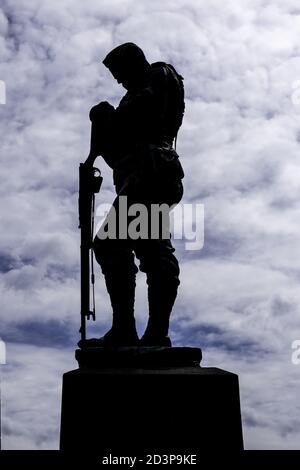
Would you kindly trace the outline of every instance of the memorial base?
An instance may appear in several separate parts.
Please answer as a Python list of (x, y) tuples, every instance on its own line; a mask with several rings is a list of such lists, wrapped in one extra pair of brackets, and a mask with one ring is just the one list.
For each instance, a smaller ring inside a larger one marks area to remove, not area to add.
[(118, 455), (123, 451), (130, 453), (154, 452), (159, 455), (163, 452), (203, 451), (218, 449), (230, 452), (243, 449), (242, 427), (241, 422), (238, 375), (216, 368), (203, 368), (198, 365), (201, 359), (201, 350), (196, 348), (121, 348), (117, 350), (107, 350), (96, 348), (93, 350), (77, 350), (76, 356), (81, 368), (63, 374), (63, 384), (60, 449), (66, 451), (90, 452), (102, 455)]

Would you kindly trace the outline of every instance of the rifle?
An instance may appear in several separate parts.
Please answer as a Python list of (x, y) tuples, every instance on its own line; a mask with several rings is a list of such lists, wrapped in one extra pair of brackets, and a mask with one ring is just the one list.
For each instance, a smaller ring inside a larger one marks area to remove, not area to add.
[[(79, 331), (81, 334), (81, 340), (86, 341), (86, 319), (89, 320), (91, 316), (95, 322), (95, 296), (94, 287), (95, 281), (93, 261), (93, 252), (92, 245), (93, 239), (94, 217), (95, 193), (99, 193), (103, 178), (99, 169), (85, 163), (80, 163), (79, 170), (79, 227), (81, 231), (80, 260), (81, 264), (81, 326)], [(90, 283), (92, 283), (92, 289), (93, 309), (90, 308)]]

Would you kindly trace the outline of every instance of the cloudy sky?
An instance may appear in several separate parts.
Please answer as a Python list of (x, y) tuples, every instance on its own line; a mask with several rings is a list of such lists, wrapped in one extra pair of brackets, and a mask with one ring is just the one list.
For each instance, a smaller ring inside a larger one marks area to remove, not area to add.
[[(88, 155), (90, 126), (88, 113), (91, 106), (102, 100), (117, 104), (124, 92), (101, 64), (101, 60), (115, 46), (128, 41), (136, 42), (143, 48), (150, 62), (161, 60), (172, 63), (185, 78), (186, 98), (185, 121), (178, 138), (178, 150), (186, 173), (184, 202), (204, 203), (205, 210), (205, 245), (201, 251), (186, 251), (184, 241), (175, 241), (182, 268), (182, 281), (173, 319), (171, 335), (175, 345), (200, 346), (203, 350), (203, 365), (220, 367), (239, 374), (245, 445), (249, 449), (285, 449), (300, 448), (300, 406), (298, 397), (300, 367), (291, 363), (291, 343), (300, 337), (300, 109), (298, 88), (300, 77), (300, 9), (296, 0), (228, 0), (63, 0), (2, 0), (0, 10), (0, 79), (6, 82), (6, 105), (0, 104), (1, 125), (0, 246), (1, 336), (7, 345), (7, 366), (1, 366), (3, 420), (3, 447), (7, 449), (58, 449), (61, 384), (62, 373), (78, 366), (73, 359), (79, 324), (79, 236), (77, 216), (78, 164)], [(102, 279), (97, 268), (97, 323), (89, 333), (100, 335), (109, 327), (110, 310)], [(140, 273), (137, 296), (137, 315), (140, 334), (145, 324), (146, 296), (144, 275)], [(98, 164), (104, 174), (104, 187), (96, 202), (110, 202), (113, 197), (111, 173), (99, 158)]]

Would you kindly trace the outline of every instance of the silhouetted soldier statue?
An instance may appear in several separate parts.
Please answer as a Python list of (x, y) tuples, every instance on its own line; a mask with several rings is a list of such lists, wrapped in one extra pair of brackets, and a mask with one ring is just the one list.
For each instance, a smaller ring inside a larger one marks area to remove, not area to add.
[[(166, 203), (170, 206), (179, 202), (183, 194), (182, 178), (184, 174), (173, 145), (182, 122), (184, 111), (184, 91), (182, 78), (171, 65), (163, 62), (149, 64), (142, 50), (133, 43), (126, 43), (115, 48), (104, 59), (103, 64), (109, 69), (113, 76), (127, 91), (116, 109), (107, 102), (102, 102), (92, 108), (90, 114), (92, 126), (91, 152), (85, 165), (92, 165), (97, 156), (101, 155), (113, 170), (113, 176), (117, 194), (113, 207), (118, 213), (120, 196), (127, 196), (128, 200), (127, 205), (142, 203), (147, 206)], [(103, 272), (113, 311), (112, 327), (99, 341), (98, 345), (109, 346), (172, 346), (168, 334), (170, 314), (176, 298), (179, 281), (179, 266), (169, 237), (156, 239), (132, 238), (100, 238), (96, 235), (93, 245), (95, 256)], [(134, 301), (137, 269), (134, 256), (140, 261), (139, 269), (146, 273), (148, 286), (149, 316), (147, 327), (141, 339), (137, 336), (134, 314)], [(101, 230), (108, 224), (106, 219)]]

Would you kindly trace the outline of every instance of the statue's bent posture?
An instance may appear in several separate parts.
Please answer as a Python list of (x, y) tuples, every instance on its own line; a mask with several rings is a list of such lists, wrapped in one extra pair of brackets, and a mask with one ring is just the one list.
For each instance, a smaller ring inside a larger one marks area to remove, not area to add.
[[(90, 115), (92, 123), (92, 139), (91, 152), (85, 164), (92, 165), (97, 156), (101, 155), (112, 169), (117, 195), (112, 208), (117, 215), (118, 222), (121, 208), (120, 197), (127, 196), (127, 208), (136, 203), (143, 204), (149, 211), (149, 237), (118, 236), (111, 238), (102, 236), (109, 223), (110, 213), (92, 243), (95, 256), (103, 272), (113, 311), (112, 328), (99, 340), (99, 345), (108, 346), (172, 346), (168, 333), (170, 315), (176, 298), (179, 281), (179, 266), (169, 237), (151, 237), (151, 205), (160, 204), (177, 205), (183, 194), (182, 180), (184, 173), (173, 145), (182, 122), (184, 110), (184, 92), (182, 78), (171, 65), (160, 61), (149, 65), (142, 50), (133, 43), (126, 43), (112, 50), (103, 61), (114, 77), (127, 91), (116, 109), (107, 102), (102, 102), (92, 108)], [(135, 261), (135, 256), (139, 261), (139, 269), (145, 273), (147, 277), (149, 308), (149, 317), (147, 326), (142, 338), (138, 339), (134, 315), (134, 303), (137, 268)], [(132, 219), (127, 217), (128, 225)]]

